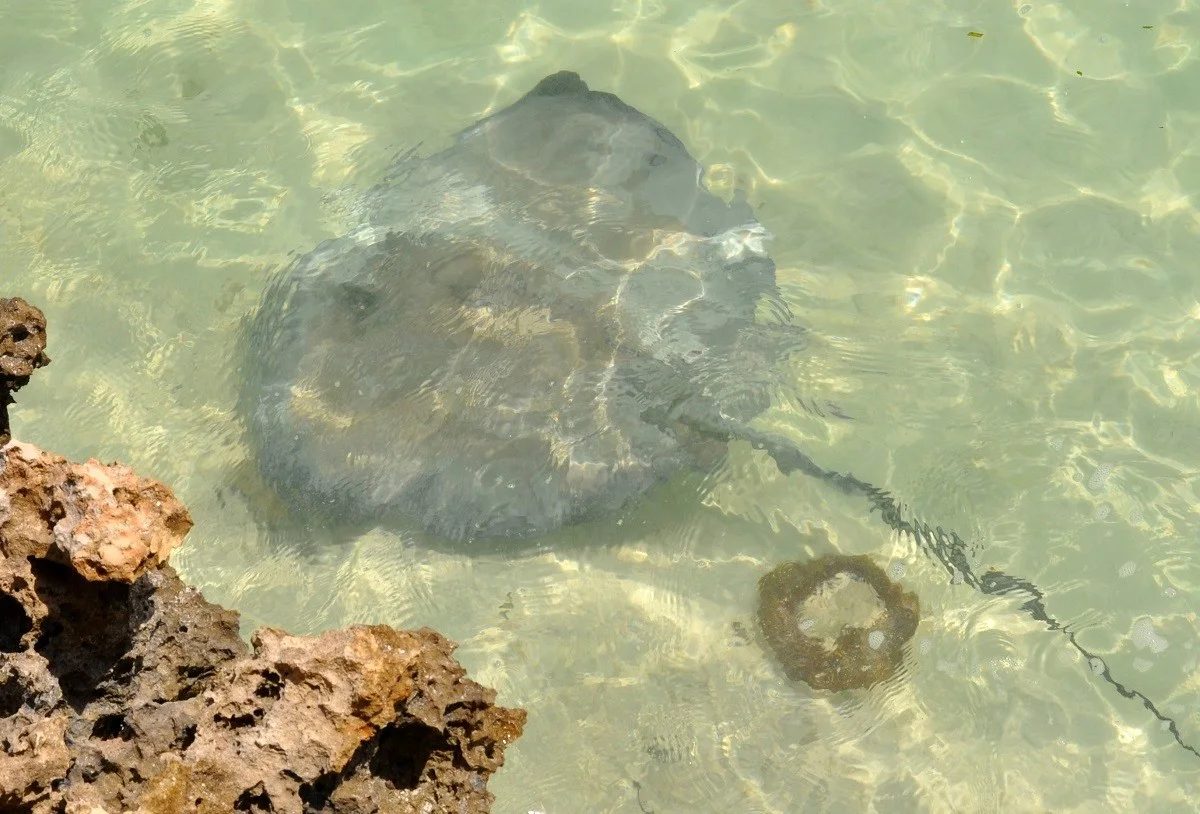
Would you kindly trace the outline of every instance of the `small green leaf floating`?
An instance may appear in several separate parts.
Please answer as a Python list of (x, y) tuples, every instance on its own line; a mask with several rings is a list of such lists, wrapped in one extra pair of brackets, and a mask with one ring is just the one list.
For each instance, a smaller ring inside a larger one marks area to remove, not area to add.
[(969, 31), (967, 36), (973, 38), (981, 38), (985, 35), (983, 33), (975, 31)]
[(1153, 29), (1153, 25), (1144, 25), (1141, 27), (1145, 30), (1151, 30)]

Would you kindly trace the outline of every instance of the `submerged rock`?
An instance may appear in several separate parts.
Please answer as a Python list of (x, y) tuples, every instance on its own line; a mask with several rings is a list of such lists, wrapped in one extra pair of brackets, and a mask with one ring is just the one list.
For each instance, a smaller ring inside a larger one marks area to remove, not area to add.
[(239, 636), (238, 614), (211, 603), (183, 583), (165, 560), (193, 525), (187, 510), (166, 487), (117, 464), (73, 463), (28, 445), (9, 441), (0, 448), (0, 811), (43, 812), (415, 812), (469, 814), (491, 810), (487, 779), (503, 764), (504, 750), (523, 730), (525, 711), (495, 706), (495, 693), (470, 680), (452, 655), (454, 644), (432, 630), (400, 631), (384, 626), (356, 626), (305, 638), (266, 628), (251, 636), (252, 650)]
[[(806, 563), (789, 561), (776, 566), (759, 580), (758, 625), (767, 643), (789, 679), (804, 682), (815, 689), (835, 691), (869, 687), (892, 676), (902, 662), (904, 644), (914, 635), (920, 618), (918, 597), (890, 580), (884, 571), (866, 556), (827, 555)], [(839, 604), (838, 597), (860, 592), (874, 593), (871, 603), (857, 602), (860, 611), (864, 604), (876, 605), (862, 624), (851, 624), (855, 620), (840, 618), (835, 608), (832, 618), (820, 619), (828, 607)]]

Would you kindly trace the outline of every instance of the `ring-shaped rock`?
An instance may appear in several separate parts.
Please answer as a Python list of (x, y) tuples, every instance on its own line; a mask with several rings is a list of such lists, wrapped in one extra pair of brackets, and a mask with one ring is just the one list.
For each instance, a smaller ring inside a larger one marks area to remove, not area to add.
[[(902, 662), (902, 647), (915, 633), (920, 616), (917, 596), (890, 580), (881, 568), (864, 555), (826, 555), (809, 562), (785, 562), (761, 577), (759, 584), (758, 624), (769, 646), (789, 679), (803, 681), (814, 689), (835, 691), (869, 687), (892, 676)], [(885, 609), (870, 627), (845, 626), (839, 633), (831, 650), (818, 638), (805, 634), (799, 625), (805, 601), (816, 593), (822, 585), (841, 574), (860, 580), (873, 589)], [(871, 635), (875, 630), (883, 633), (883, 642), (876, 637), (877, 648), (872, 646)]]

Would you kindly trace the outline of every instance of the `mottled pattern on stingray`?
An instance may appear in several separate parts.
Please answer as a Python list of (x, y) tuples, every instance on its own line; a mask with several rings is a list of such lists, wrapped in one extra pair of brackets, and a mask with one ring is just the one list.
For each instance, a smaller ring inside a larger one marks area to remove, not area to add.
[(751, 418), (769, 403), (783, 359), (804, 342), (776, 289), (774, 264), (765, 252), (769, 236), (740, 198), (726, 204), (703, 187), (701, 167), (669, 130), (610, 94), (592, 91), (573, 73), (550, 75), (517, 102), (461, 132), (451, 148), (427, 158), (405, 157), (363, 199), (359, 225), (300, 258), (273, 282), (249, 330), (250, 361), (242, 403), (263, 475), (290, 504), (347, 519), (416, 522), (435, 535), (454, 539), (528, 537), (617, 510), (694, 459), (683, 427), (646, 417), (649, 412)]

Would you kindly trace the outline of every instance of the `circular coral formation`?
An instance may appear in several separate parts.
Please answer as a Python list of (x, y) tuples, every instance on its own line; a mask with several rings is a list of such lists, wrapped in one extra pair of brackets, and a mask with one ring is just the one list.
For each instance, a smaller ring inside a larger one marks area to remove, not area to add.
[[(919, 603), (917, 597), (889, 579), (883, 570), (866, 556), (827, 555), (807, 563), (788, 562), (775, 567), (759, 581), (758, 626), (789, 679), (803, 681), (814, 689), (835, 691), (869, 687), (892, 676), (902, 661), (902, 646), (914, 635), (919, 619)], [(884, 610), (865, 627), (844, 625), (831, 646), (805, 631), (813, 623), (805, 618), (805, 602), (842, 576), (864, 583), (873, 590)]]

